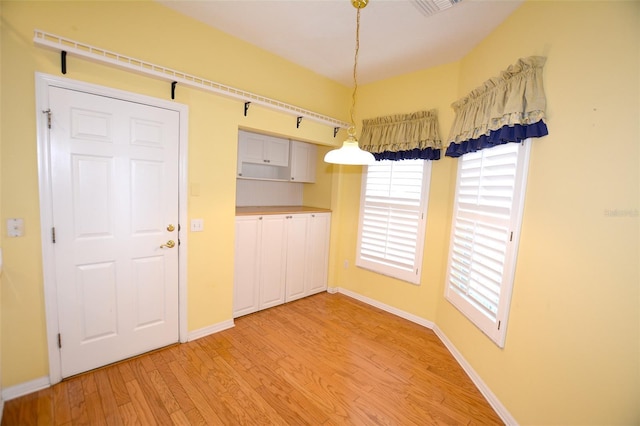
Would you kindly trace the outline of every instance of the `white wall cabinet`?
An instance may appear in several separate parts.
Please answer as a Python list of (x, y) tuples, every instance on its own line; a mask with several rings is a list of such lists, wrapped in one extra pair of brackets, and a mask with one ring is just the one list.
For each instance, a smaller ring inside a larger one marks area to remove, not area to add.
[(326, 290), (327, 286), (328, 251), (329, 243), (330, 213), (299, 213), (289, 214), (237, 216), (236, 221), (236, 229), (234, 293), (233, 317), (238, 317)]
[(317, 149), (316, 145), (240, 130), (238, 136), (238, 152), (237, 177), (241, 179), (300, 182), (300, 183), (315, 183)]
[(315, 182), (316, 168), (317, 149), (316, 145), (297, 141), (291, 141), (290, 152), (290, 181), (295, 182), (311, 183)]
[(251, 163), (264, 164), (275, 166), (287, 167), (289, 163), (289, 152), (290, 144), (289, 140), (266, 135), (248, 132), (239, 130), (239, 156), (243, 162)]

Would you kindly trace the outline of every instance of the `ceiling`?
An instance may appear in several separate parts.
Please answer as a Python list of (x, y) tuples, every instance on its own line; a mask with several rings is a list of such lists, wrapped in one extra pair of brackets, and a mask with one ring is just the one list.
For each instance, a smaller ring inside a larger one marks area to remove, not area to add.
[[(463, 0), (438, 12), (434, 4), (450, 0), (370, 0), (369, 4), (361, 10), (360, 43), (357, 72), (359, 85), (459, 60), (513, 12), (524, 0)], [(348, 0), (156, 0), (173, 9), (347, 86), (353, 86), (353, 70), (355, 49), (357, 9)], [(435, 14), (428, 14), (427, 8), (434, 8)]]

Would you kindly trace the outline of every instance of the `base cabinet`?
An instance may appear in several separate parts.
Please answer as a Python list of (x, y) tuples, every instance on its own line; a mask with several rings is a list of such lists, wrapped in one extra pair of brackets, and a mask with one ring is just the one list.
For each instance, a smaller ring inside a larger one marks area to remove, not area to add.
[(234, 303), (233, 316), (238, 317), (326, 290), (327, 286), (328, 252), (330, 224), (330, 213), (306, 213), (302, 214), (288, 214), (240, 216), (236, 218), (236, 228), (234, 292)]

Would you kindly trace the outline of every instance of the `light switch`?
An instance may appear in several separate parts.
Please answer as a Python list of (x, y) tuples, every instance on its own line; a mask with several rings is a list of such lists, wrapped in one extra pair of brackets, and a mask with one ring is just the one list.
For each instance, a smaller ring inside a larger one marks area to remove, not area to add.
[(200, 232), (204, 230), (204, 226), (203, 219), (192, 219), (191, 222), (191, 231), (194, 232)]
[(24, 232), (24, 220), (21, 218), (11, 218), (7, 220), (7, 237), (19, 237), (23, 236)]

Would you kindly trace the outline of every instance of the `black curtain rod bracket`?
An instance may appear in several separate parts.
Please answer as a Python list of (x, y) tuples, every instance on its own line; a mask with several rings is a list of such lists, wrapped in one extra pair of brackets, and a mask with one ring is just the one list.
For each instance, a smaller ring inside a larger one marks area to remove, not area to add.
[(67, 52), (63, 50), (61, 52), (61, 72), (62, 74), (66, 74), (67, 70), (66, 61)]
[(171, 98), (172, 100), (175, 99), (175, 91), (177, 83), (178, 82), (174, 81), (171, 84)]
[(338, 132), (340, 128), (339, 127), (335, 127), (334, 130), (333, 134), (335, 139), (335, 136), (336, 138)]
[(244, 104), (244, 115), (246, 118), (248, 110), (251, 103), (250, 101), (246, 101)]
[(297, 118), (297, 122), (296, 127), (299, 128), (302, 120), (303, 118), (302, 116), (298, 116)]

